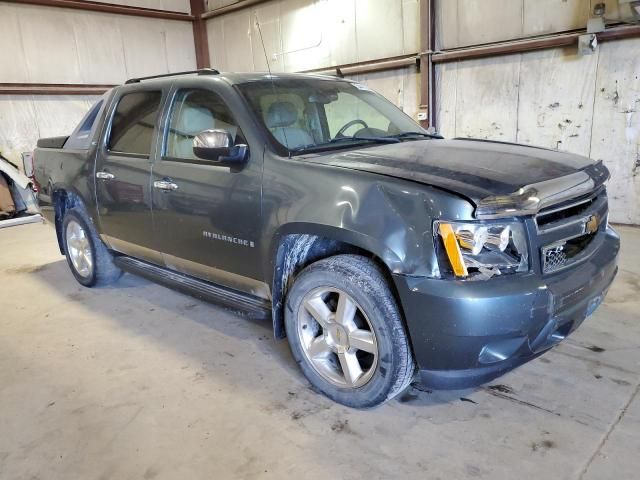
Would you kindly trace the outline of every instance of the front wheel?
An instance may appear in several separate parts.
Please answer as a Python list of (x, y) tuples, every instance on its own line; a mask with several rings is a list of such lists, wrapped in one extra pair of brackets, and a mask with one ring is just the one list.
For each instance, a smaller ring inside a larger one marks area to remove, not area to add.
[(415, 367), (402, 319), (394, 297), (381, 270), (372, 260), (354, 255), (339, 255), (312, 264), (299, 275), (288, 293), (285, 311), (285, 325), (293, 356), (312, 385), (334, 401), (355, 408), (370, 408), (389, 400), (406, 388), (412, 379)]

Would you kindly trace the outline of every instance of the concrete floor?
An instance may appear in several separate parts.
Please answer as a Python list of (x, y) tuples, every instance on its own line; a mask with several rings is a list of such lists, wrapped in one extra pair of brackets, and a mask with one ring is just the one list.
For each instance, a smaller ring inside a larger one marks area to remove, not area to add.
[(283, 479), (474, 478), (635, 479), (640, 473), (640, 229), (620, 228), (623, 239), (621, 271), (604, 305), (566, 342), (549, 353), (482, 388), (455, 392), (422, 392), (412, 388), (381, 408), (364, 412), (348, 410), (311, 391), (290, 356), (286, 342), (272, 340), (270, 323), (252, 323), (234, 314), (129, 275), (110, 288), (84, 289), (76, 283), (57, 249), (53, 229), (47, 224), (0, 229), (0, 479)]

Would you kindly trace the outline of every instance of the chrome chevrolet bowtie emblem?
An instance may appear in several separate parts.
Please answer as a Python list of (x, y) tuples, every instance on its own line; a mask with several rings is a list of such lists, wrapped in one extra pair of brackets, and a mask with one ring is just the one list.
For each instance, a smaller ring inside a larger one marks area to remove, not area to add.
[(597, 215), (591, 215), (585, 224), (585, 232), (589, 234), (591, 234), (595, 233), (598, 229), (600, 221)]

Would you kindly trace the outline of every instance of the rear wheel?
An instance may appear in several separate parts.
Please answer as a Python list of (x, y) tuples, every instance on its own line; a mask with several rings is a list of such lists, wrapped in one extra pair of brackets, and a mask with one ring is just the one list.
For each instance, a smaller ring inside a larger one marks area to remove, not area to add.
[(81, 210), (74, 208), (65, 213), (62, 229), (65, 254), (70, 268), (77, 281), (88, 288), (96, 285), (105, 285), (113, 282), (121, 277), (122, 271), (114, 264), (112, 255), (87, 221)]
[(293, 355), (306, 376), (313, 386), (335, 401), (354, 408), (369, 408), (389, 400), (406, 388), (413, 377), (414, 364), (401, 316), (383, 273), (372, 260), (353, 255), (341, 255), (320, 261), (306, 268), (296, 279), (288, 294), (285, 315), (287, 334)]

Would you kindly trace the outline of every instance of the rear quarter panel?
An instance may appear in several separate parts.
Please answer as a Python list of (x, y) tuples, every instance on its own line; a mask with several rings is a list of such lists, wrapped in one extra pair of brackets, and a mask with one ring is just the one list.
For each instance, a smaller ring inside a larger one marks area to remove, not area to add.
[(41, 196), (41, 204), (52, 202), (51, 194), (63, 190), (74, 194), (81, 200), (92, 217), (97, 214), (95, 206), (94, 167), (95, 149), (89, 150), (79, 150), (44, 148), (36, 148), (35, 152), (36, 172), (36, 180), (44, 190), (45, 194)]

